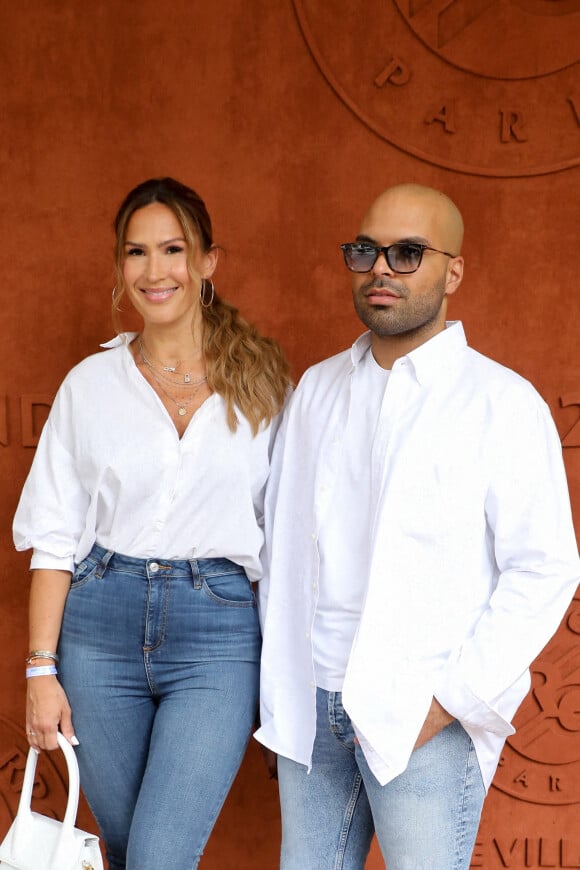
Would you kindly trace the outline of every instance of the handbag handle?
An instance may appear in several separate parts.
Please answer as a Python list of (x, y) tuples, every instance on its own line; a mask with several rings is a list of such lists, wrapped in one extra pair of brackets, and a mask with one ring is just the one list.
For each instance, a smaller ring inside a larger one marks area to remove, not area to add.
[[(61, 733), (57, 731), (57, 738), (59, 746), (65, 756), (68, 772), (68, 796), (67, 805), (63, 822), (63, 835), (73, 834), (78, 809), (80, 781), (78, 765), (75, 753), (71, 745)], [(26, 824), (26, 820), (32, 816), (31, 806), (32, 794), (39, 751), (30, 746), (27, 760), (22, 789), (15, 821), (14, 837), (16, 843), (19, 838), (19, 828), (24, 832), (29, 829)]]

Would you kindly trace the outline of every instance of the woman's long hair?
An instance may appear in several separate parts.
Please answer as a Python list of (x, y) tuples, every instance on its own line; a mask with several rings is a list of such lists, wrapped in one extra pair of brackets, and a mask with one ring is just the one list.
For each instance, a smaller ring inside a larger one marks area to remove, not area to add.
[[(267, 425), (282, 408), (290, 383), (288, 364), (279, 345), (275, 340), (261, 336), (257, 329), (242, 317), (236, 308), (219, 298), (216, 293), (210, 305), (200, 305), (203, 322), (202, 346), (206, 368), (208, 386), (225, 400), (228, 426), (234, 432), (237, 427), (236, 405), (249, 422), (255, 436), (262, 423)], [(181, 226), (187, 243), (189, 260), (198, 244), (205, 253), (213, 246), (211, 221), (204, 202), (197, 193), (174, 179), (167, 177), (145, 181), (129, 192), (119, 209), (114, 224), (116, 239), (115, 259), (117, 282), (113, 298), (113, 322), (118, 332), (122, 331), (120, 319), (120, 302), (126, 291), (123, 274), (124, 248), (127, 226), (132, 215), (137, 210), (153, 203), (161, 203), (171, 209)], [(207, 291), (202, 282), (202, 295), (207, 297)]]

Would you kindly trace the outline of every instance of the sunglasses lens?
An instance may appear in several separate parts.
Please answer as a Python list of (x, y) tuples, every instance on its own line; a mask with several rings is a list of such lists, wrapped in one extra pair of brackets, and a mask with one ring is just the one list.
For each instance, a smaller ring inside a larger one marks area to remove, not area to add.
[(364, 273), (371, 271), (381, 252), (387, 253), (388, 267), (397, 273), (402, 274), (415, 272), (421, 264), (423, 251), (423, 247), (419, 244), (407, 243), (395, 243), (383, 249), (364, 243), (349, 243), (341, 246), (343, 252), (345, 263), (350, 271)]
[(347, 244), (342, 246), (345, 263), (348, 269), (354, 272), (369, 272), (372, 268), (377, 259), (378, 253), (376, 248), (372, 246), (363, 244)]
[(422, 246), (414, 244), (397, 243), (389, 246), (389, 264), (394, 271), (402, 274), (415, 272), (419, 267), (422, 257)]

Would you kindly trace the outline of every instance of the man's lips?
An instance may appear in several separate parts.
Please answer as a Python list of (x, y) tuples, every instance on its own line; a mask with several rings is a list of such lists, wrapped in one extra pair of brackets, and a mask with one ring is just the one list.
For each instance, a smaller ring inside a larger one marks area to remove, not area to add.
[(390, 290), (373, 288), (364, 293), (367, 302), (372, 303), (385, 305), (386, 304), (392, 304), (401, 298), (400, 295)]
[(370, 303), (386, 305), (392, 304), (405, 295), (404, 293), (381, 281), (373, 281), (361, 287), (361, 291), (366, 301)]
[(382, 289), (372, 288), (364, 294), (367, 296), (390, 297), (396, 298), (400, 298), (399, 294), (395, 293), (394, 291)]

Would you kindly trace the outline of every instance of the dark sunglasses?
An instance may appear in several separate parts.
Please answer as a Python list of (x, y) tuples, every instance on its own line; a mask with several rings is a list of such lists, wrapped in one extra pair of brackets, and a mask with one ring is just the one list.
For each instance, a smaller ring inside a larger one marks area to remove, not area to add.
[(452, 258), (456, 255), (436, 249), (427, 245), (413, 242), (401, 242), (392, 244), (388, 246), (377, 246), (366, 242), (342, 243), (341, 248), (347, 268), (352, 272), (363, 273), (370, 272), (382, 253), (391, 271), (401, 274), (408, 274), (417, 271), (421, 264), (424, 251), (428, 250), (436, 252)]

